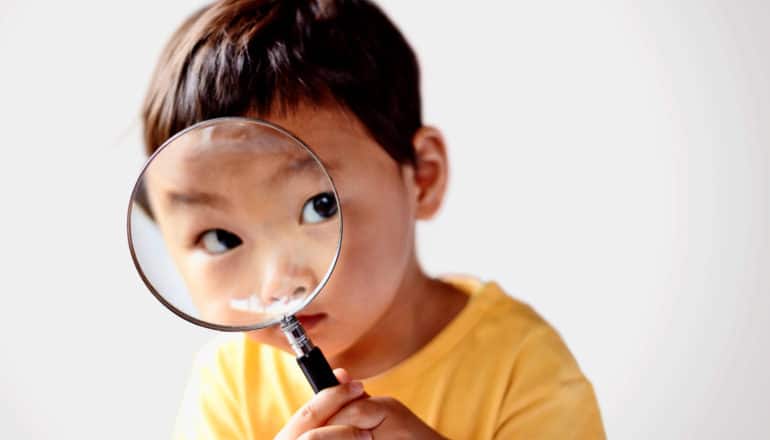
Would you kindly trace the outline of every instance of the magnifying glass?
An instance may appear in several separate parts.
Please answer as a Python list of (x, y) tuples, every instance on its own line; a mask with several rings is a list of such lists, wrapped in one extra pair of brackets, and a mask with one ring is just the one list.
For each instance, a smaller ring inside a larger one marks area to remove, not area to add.
[(317, 156), (306, 144), (283, 128), (263, 120), (238, 117), (228, 117), (203, 121), (184, 130), (166, 141), (149, 159), (141, 171), (132, 192), (127, 215), (128, 242), (134, 264), (147, 288), (166, 307), (180, 317), (199, 326), (222, 331), (249, 331), (279, 325), (297, 356), (297, 362), (315, 392), (339, 384), (320, 349), (313, 344), (295, 315), (316, 297), (328, 280), (339, 257), (342, 233), (342, 218), (336, 189), (330, 176)]

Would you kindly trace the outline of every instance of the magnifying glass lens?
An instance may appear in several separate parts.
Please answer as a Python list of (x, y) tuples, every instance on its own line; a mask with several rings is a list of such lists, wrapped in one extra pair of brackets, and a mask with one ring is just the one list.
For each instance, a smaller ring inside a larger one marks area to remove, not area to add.
[(221, 118), (200, 123), (173, 137), (157, 150), (144, 167), (133, 191), (128, 214), (128, 235), (134, 262), (145, 284), (162, 303), (181, 317), (202, 326), (222, 330), (239, 331), (259, 329), (276, 323), (302, 309), (318, 294), (330, 275), (339, 255), (342, 223), (337, 193), (330, 177), (317, 156), (301, 141), (281, 128), (263, 121), (243, 118)]

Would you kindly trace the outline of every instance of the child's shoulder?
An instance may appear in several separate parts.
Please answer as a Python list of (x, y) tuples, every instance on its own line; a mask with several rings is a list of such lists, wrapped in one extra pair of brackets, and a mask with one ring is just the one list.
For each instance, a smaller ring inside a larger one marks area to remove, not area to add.
[(266, 344), (262, 344), (251, 340), (246, 333), (228, 333), (215, 336), (202, 347), (195, 356), (194, 369), (224, 372), (228, 372), (228, 374), (240, 376), (244, 368), (253, 368), (253, 365), (268, 360), (279, 363), (285, 362), (284, 357), (292, 361), (293, 357), (279, 349)]
[[(469, 300), (465, 308), (457, 318), (466, 319), (479, 331), (483, 334), (490, 332), (504, 334), (506, 339), (512, 341), (529, 337), (531, 334), (546, 331), (552, 327), (530, 306), (510, 295), (495, 281), (484, 281), (478, 278), (465, 275), (445, 275), (440, 278), (469, 295)], [(500, 337), (496, 333), (494, 337)]]
[(228, 371), (232, 372), (242, 365), (242, 361), (245, 354), (244, 345), (246, 340), (241, 334), (223, 333), (213, 337), (202, 346), (195, 355), (194, 364), (194, 370), (201, 372), (220, 371)]
[(534, 308), (506, 293), (500, 285), (493, 281), (482, 281), (474, 277), (452, 275), (441, 278), (470, 295), (468, 303), (452, 325), (461, 327), (466, 326), (462, 345), (470, 345), (479, 357), (487, 361), (506, 362), (519, 365), (527, 364), (543, 368), (551, 368), (556, 376), (564, 374), (578, 376), (582, 375), (575, 360), (558, 331), (539, 314)]
[(548, 432), (548, 438), (562, 438), (569, 434), (581, 438), (605, 438), (593, 386), (583, 373), (558, 331), (530, 306), (506, 294), (496, 282), (466, 281), (460, 289), (472, 287), (472, 298), (465, 308), (478, 315), (476, 324), (464, 340), (463, 349), (471, 354), (463, 357), (463, 365), (474, 369), (474, 381), (481, 382), (486, 396), (500, 391), (498, 412), (500, 419), (496, 432), (503, 438), (528, 438)]

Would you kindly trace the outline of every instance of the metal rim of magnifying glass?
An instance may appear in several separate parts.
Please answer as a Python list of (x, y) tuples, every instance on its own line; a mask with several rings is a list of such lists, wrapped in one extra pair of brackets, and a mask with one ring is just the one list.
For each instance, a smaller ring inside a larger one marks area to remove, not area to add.
[[(263, 119), (243, 117), (219, 117), (198, 122), (182, 130), (165, 141), (145, 162), (133, 187), (127, 208), (127, 236), (130, 253), (135, 267), (145, 285), (155, 298), (167, 308), (182, 319), (202, 327), (227, 332), (237, 332), (257, 330), (269, 327), (279, 323), (282, 319), (293, 314), (307, 306), (320, 292), (328, 281), (338, 261), (342, 245), (343, 223), (342, 208), (336, 186), (332, 178), (315, 152), (299, 138), (284, 128)], [(260, 324), (241, 326), (230, 326), (211, 323), (191, 316), (177, 308), (155, 289), (142, 268), (133, 245), (131, 216), (134, 202), (141, 181), (147, 169), (157, 155), (177, 139), (190, 131), (223, 122), (255, 124), (274, 130), (288, 137), (305, 149), (318, 164), (331, 185), (332, 191), (337, 202), (337, 208), (339, 223), (339, 238), (333, 259), (327, 271), (315, 289), (294, 313), (285, 315), (281, 318), (272, 319)]]

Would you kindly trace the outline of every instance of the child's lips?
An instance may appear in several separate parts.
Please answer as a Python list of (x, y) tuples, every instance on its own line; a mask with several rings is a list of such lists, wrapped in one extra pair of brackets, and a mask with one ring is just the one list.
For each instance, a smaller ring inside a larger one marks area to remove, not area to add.
[(296, 317), (300, 322), (304, 329), (308, 331), (313, 328), (326, 319), (327, 315), (326, 313), (317, 313), (315, 314), (308, 314), (296, 315)]

